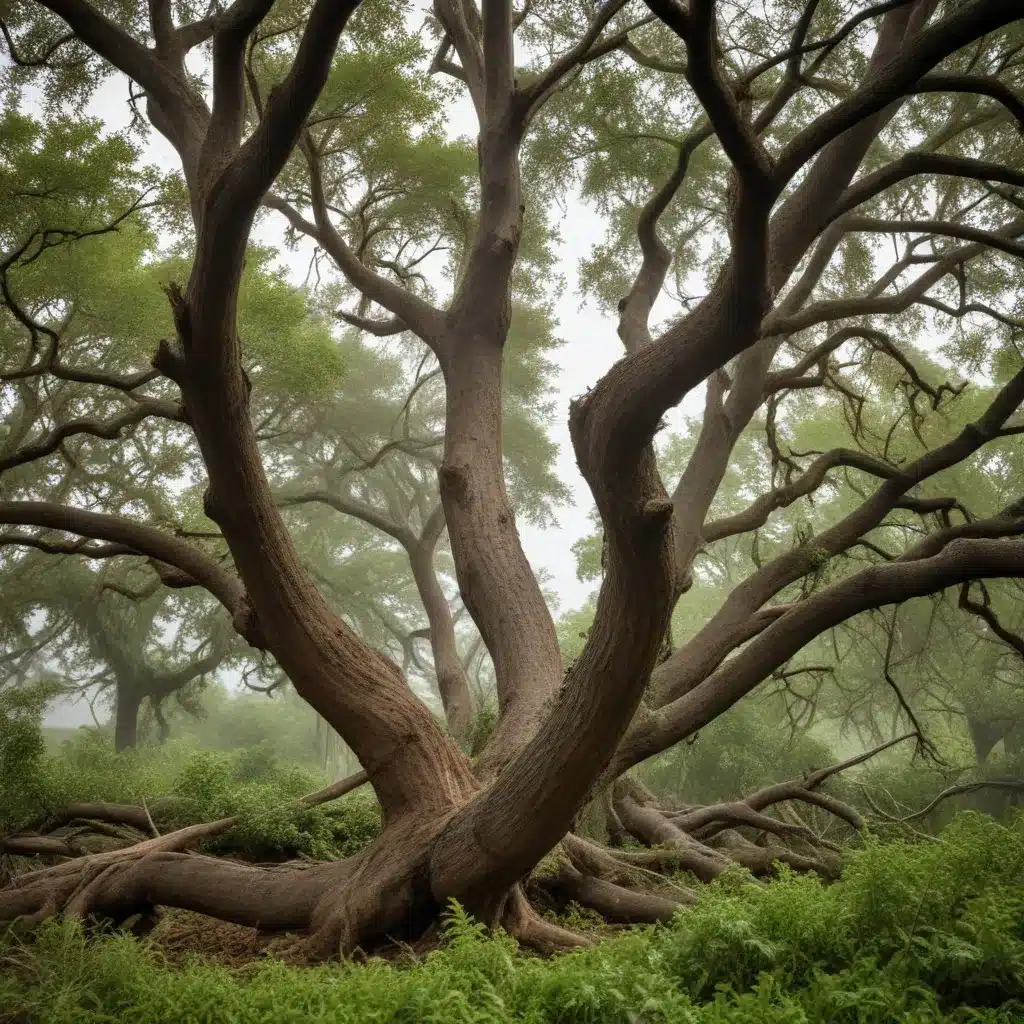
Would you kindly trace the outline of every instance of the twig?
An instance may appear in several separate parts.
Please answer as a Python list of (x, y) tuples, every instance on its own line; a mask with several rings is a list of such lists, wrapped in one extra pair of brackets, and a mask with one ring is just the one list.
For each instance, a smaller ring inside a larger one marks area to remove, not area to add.
[(154, 836), (158, 837), (162, 836), (155, 824), (148, 807), (145, 798), (140, 797), (143, 809), (145, 811), (146, 817)]

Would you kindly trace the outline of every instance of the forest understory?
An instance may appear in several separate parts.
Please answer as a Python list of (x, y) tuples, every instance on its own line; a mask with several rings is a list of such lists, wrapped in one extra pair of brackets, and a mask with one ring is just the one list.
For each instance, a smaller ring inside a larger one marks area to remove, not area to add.
[[(67, 878), (63, 920), (15, 921), (0, 945), (0, 1020), (6, 1022), (199, 1021), (512, 1021), (688, 1021), (1014, 1021), (1024, 1009), (1024, 815), (1014, 809), (1023, 786), (1001, 777), (954, 782), (911, 812), (907, 805), (950, 778), (933, 764), (911, 785), (892, 753), (917, 738), (909, 734), (852, 758), (763, 787), (745, 798), (672, 806), (638, 781), (590, 804), (574, 830), (522, 886), (533, 928), (518, 938), (488, 930), (454, 903), (444, 910), (441, 927), (385, 936), (318, 969), (302, 936), (221, 921), (193, 911), (122, 905), (120, 922), (88, 889), (129, 859), (174, 856), (195, 873), (208, 861), (236, 870), (313, 872), (359, 855), (387, 836), (363, 773), (295, 799), (317, 770), (280, 760), (303, 749), (197, 749), (192, 739), (115, 755), (104, 732), (84, 730), (50, 752), (21, 743), (0, 784), (8, 809), (0, 865), (8, 893)], [(767, 754), (784, 763), (787, 751), (764, 733), (747, 748), (748, 770)], [(120, 803), (133, 778), (149, 797)], [(981, 794), (1001, 819), (969, 807)], [(253, 700), (218, 712), (244, 718)], [(201, 727), (207, 741), (220, 731), (216, 719)]]
[[(317, 1021), (548, 1022), (822, 1022), (877, 1024), (894, 1020), (1008, 1024), (1024, 1014), (1024, 816), (1012, 811), (1002, 823), (983, 813), (961, 810), (936, 836), (920, 833), (867, 837), (846, 851), (843, 873), (831, 879), (781, 866), (769, 881), (734, 867), (707, 884), (689, 874), (672, 872), (642, 889), (678, 901), (682, 884), (691, 894), (659, 925), (617, 925), (570, 898), (587, 890), (567, 887), (563, 872), (553, 865), (540, 868), (537, 888), (526, 887), (551, 932), (575, 935), (587, 947), (547, 957), (477, 923), (455, 903), (444, 913), (442, 928), (416, 942), (394, 941), (319, 968), (296, 962), (286, 939), (177, 909), (120, 930), (88, 920), (50, 920), (28, 932), (15, 927), (0, 944), (0, 1019), (9, 1024), (117, 1021), (260, 1024), (276, 1021)], [(358, 845), (368, 809), (356, 803), (337, 832)], [(656, 855), (662, 867), (674, 861), (671, 845), (642, 852)], [(28, 863), (8, 852), (4, 869), (22, 871)], [(283, 838), (270, 827), (261, 855)], [(238, 846), (218, 857), (246, 855)], [(111, 844), (127, 840), (99, 831)], [(118, 819), (109, 805), (107, 823)]]

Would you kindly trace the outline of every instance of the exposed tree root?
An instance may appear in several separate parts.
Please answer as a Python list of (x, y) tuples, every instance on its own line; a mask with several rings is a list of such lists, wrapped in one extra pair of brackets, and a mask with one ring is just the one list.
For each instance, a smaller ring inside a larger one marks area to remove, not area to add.
[(557, 875), (539, 880), (537, 884), (546, 892), (560, 902), (574, 902), (598, 913), (608, 921), (628, 924), (668, 922), (685, 903), (656, 893), (638, 891), (594, 876), (581, 873), (569, 864), (562, 864)]
[[(827, 779), (870, 758), (884, 750), (914, 736), (912, 732), (842, 762), (814, 771), (802, 778), (768, 786), (743, 799), (706, 806), (688, 806), (671, 809), (659, 807), (653, 795), (630, 778), (620, 779), (613, 787), (610, 806), (616, 822), (645, 846), (662, 848), (645, 853), (619, 854), (620, 858), (636, 865), (689, 871), (702, 881), (710, 881), (733, 864), (739, 864), (758, 876), (770, 874), (778, 862), (800, 871), (814, 871), (826, 878), (835, 878), (840, 868), (837, 845), (817, 834), (789, 805), (796, 801), (823, 809), (860, 833), (866, 824), (858, 810), (819, 788)], [(773, 806), (779, 806), (779, 817), (764, 813)], [(793, 844), (801, 844), (804, 849), (794, 849)]]
[(23, 835), (0, 839), (0, 852), (21, 856), (30, 856), (35, 855), (65, 857), (73, 857), (81, 855), (84, 851), (79, 847), (74, 847), (63, 839), (30, 835)]
[[(375, 842), (348, 860), (318, 864), (295, 863), (261, 867), (183, 852), (198, 842), (229, 831), (239, 819), (231, 817), (146, 837), (157, 830), (146, 808), (80, 804), (49, 818), (66, 834), (8, 836), (1, 842), (7, 852), (55, 856), (60, 862), (16, 877), (0, 894), (0, 923), (22, 918), (30, 924), (51, 916), (98, 917), (120, 924), (132, 919), (151, 929), (159, 905), (193, 911), (267, 934), (292, 933), (274, 952), (301, 963), (379, 950), (383, 945), (420, 942), (436, 928), (444, 907), (430, 886), (435, 842), (445, 826), (448, 815), (409, 815), (390, 823)], [(769, 875), (778, 863), (831, 878), (839, 872), (835, 844), (822, 839), (791, 807), (793, 800), (822, 808), (855, 829), (864, 826), (858, 811), (819, 789), (825, 780), (887, 748), (891, 743), (799, 779), (766, 787), (744, 799), (704, 807), (660, 808), (651, 792), (629, 779), (621, 779), (604, 799), (606, 810), (621, 829), (652, 849), (630, 851), (605, 847), (575, 834), (565, 835), (556, 852), (557, 870), (530, 883), (561, 904), (574, 902), (598, 912), (608, 921), (626, 924), (664, 922), (698, 898), (657, 872), (688, 871), (707, 882), (737, 863), (756, 876)], [(506, 893), (468, 899), (467, 910), (489, 926), (502, 926), (522, 944), (544, 953), (586, 946), (591, 940), (546, 920), (532, 908), (521, 884)], [(90, 856), (82, 856), (78, 828), (89, 828), (127, 846)], [(302, 806), (314, 806), (341, 796), (367, 781), (362, 773), (301, 799)], [(949, 794), (970, 791), (974, 784), (948, 790), (915, 818)], [(778, 817), (765, 812), (777, 805)]]
[(72, 804), (44, 819), (45, 831), (50, 831), (78, 820), (101, 822), (116, 825), (128, 825), (143, 833), (151, 833), (150, 817), (145, 808), (129, 805), (105, 803)]
[(593, 941), (588, 937), (561, 927), (542, 918), (532, 907), (520, 887), (516, 885), (506, 901), (501, 923), (508, 932), (522, 944), (544, 955), (592, 945)]

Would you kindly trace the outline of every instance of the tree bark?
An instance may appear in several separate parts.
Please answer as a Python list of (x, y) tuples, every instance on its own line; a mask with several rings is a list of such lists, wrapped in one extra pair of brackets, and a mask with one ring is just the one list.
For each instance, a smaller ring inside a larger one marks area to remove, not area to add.
[(138, 741), (138, 719), (142, 697), (134, 688), (119, 681), (116, 692), (115, 709), (114, 747), (117, 753), (136, 748)]
[(467, 674), (457, 649), (455, 628), (447, 598), (442, 589), (433, 566), (433, 549), (425, 550), (422, 542), (409, 552), (412, 571), (428, 620), (435, 673), (449, 731), (460, 743), (464, 743), (469, 735), (473, 723), (474, 705)]
[(462, 327), (454, 338), (452, 359), (442, 362), (447, 387), (445, 456), (438, 478), (461, 595), (487, 646), (495, 668), (500, 720), (477, 769), (485, 776), (497, 773), (536, 732), (562, 679), (563, 671), (554, 625), (535, 576), (525, 556), (505, 486), (502, 444), (502, 383), (503, 347), (508, 324), (506, 314), (482, 325)]

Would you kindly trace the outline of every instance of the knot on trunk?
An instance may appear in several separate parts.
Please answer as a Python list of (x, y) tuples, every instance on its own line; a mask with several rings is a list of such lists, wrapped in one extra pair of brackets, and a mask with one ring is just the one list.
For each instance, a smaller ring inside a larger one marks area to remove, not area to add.
[(192, 334), (191, 313), (183, 292), (178, 284), (172, 281), (163, 290), (169, 301), (178, 339), (187, 355), (192, 342)]
[(212, 486), (209, 486), (203, 491), (202, 504), (204, 515), (211, 520), (220, 524), (219, 514), (220, 504), (215, 495)]
[(465, 467), (447, 463), (442, 465), (439, 471), (439, 486), (443, 494), (447, 495), (450, 499), (460, 503), (465, 501), (469, 490), (468, 475)]
[(641, 506), (641, 516), (653, 526), (663, 526), (670, 522), (673, 514), (673, 502), (666, 497), (647, 499)]
[(161, 339), (151, 362), (152, 366), (167, 378), (175, 382), (181, 388), (187, 371), (184, 356), (176, 348), (175, 344), (165, 339)]

